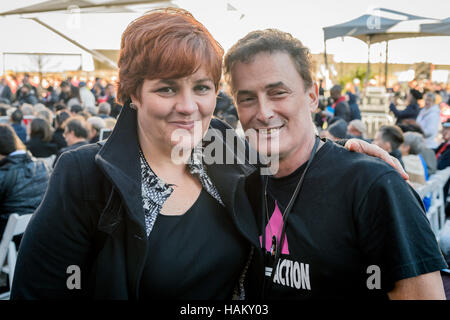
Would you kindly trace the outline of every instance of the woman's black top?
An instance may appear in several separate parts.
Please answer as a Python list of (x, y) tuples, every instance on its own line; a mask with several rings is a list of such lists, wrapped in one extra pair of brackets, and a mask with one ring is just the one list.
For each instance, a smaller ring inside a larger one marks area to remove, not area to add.
[(225, 208), (203, 188), (199, 197), (189, 210), (182, 215), (174, 216), (159, 214), (148, 240), (148, 252), (140, 286), (140, 299), (230, 299), (247, 260), (249, 253), (245, 239), (238, 232)]

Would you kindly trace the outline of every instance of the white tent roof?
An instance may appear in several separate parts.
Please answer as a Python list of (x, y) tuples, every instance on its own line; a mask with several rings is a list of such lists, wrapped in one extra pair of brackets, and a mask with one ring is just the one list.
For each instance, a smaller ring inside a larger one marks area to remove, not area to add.
[[(6, 63), (13, 61), (1, 57), (1, 53), (47, 53), (78, 54), (82, 56), (82, 70), (90, 71), (94, 68), (92, 58), (102, 62), (112, 68), (117, 68), (117, 63), (94, 49), (118, 49), (120, 45), (120, 37), (123, 31), (130, 22), (144, 12), (155, 7), (165, 7), (170, 6), (177, 7), (172, 2), (161, 0), (117, 0), (113, 1), (99, 0), (93, 0), (59, 1), (51, 0), (24, 7), (11, 10), (1, 10), (6, 6), (0, 4), (0, 55), (0, 73), (10, 66)], [(103, 21), (99, 28), (99, 21)]]

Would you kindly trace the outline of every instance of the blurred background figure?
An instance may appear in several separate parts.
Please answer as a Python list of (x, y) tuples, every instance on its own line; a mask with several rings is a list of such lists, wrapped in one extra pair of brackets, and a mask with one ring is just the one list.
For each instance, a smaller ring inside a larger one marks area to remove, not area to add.
[(420, 111), (418, 115), (416, 120), (418, 125), (420, 125), (424, 134), (425, 140), (425, 145), (429, 148), (435, 148), (439, 145), (436, 140), (439, 130), (440, 118), (440, 107), (435, 103), (436, 99), (436, 94), (430, 92), (425, 95), (425, 102), (424, 106)]
[(402, 130), (398, 126), (392, 125), (394, 126), (386, 126), (381, 127), (376, 133), (374, 138), (373, 143), (377, 145), (386, 151), (392, 156), (398, 159), (404, 168), (404, 166), (401, 153), (398, 148), (403, 143), (404, 139)]
[(404, 141), (399, 148), (402, 155), (402, 161), (404, 165), (405, 170), (409, 176), (410, 181), (413, 183), (425, 184), (428, 179), (428, 175), (427, 168), (425, 161), (420, 154), (425, 146), (424, 139), (419, 133), (415, 132), (407, 132), (403, 134)]
[(66, 151), (72, 150), (84, 145), (88, 144), (90, 129), (89, 124), (82, 117), (76, 116), (78, 117), (72, 117), (66, 120), (63, 125), (64, 129), (64, 137), (67, 143), (67, 147), (61, 149), (57, 154), (53, 166), (55, 166), (58, 159), (61, 155), (63, 153)]
[(443, 123), (442, 125), (443, 131), (442, 129), (442, 134), (443, 142), (435, 149), (436, 153), (437, 165), (438, 170), (442, 170), (450, 166), (450, 146), (449, 148), (450, 142), (450, 119)]
[(11, 89), (8, 84), (6, 80), (6, 78), (1, 78), (0, 81), (0, 103), (10, 104), (12, 101), (12, 93)]
[(23, 118), (24, 116), (22, 111), (18, 108), (11, 114), (10, 119), (11, 125), (17, 135), (23, 143), (25, 143), (27, 138), (27, 136), (26, 127), (22, 125)]
[(33, 213), (40, 203), (42, 199), (46, 189), (49, 177), (49, 169), (43, 161), (35, 159), (25, 149), (25, 147), (15, 133), (11, 126), (7, 124), (0, 124), (0, 182), (0, 221), (0, 238), (3, 232), (10, 214), (14, 213), (23, 214)]
[(335, 117), (334, 120), (329, 127), (321, 132), (321, 138), (327, 138), (334, 141), (348, 138), (347, 131), (347, 122), (342, 119), (338, 118)]
[(364, 140), (366, 140), (366, 126), (364, 122), (358, 119), (357, 119), (350, 121), (350, 122), (347, 127), (347, 134), (352, 136), (352, 137)]
[(91, 125), (88, 140), (89, 138), (89, 143), (95, 143), (99, 141), (99, 137), (100, 133), (101, 130), (106, 128), (106, 125), (105, 120), (100, 117), (96, 116), (94, 116), (87, 119), (87, 122)]
[(46, 158), (56, 154), (58, 150), (56, 143), (52, 142), (52, 137), (53, 133), (51, 128), (49, 124), (46, 120), (40, 118), (36, 118), (32, 120), (30, 128), (30, 138), (25, 144), (27, 148), (31, 153), (34, 157), (41, 158)]
[(407, 105), (405, 109), (400, 112), (397, 108), (397, 96), (391, 97), (391, 102), (389, 108), (394, 114), (396, 118), (396, 124), (399, 124), (406, 120), (416, 120), (419, 113), (420, 109), (418, 102), (418, 100), (422, 99), (422, 93), (415, 89), (410, 89), (410, 91), (408, 92), (406, 101)]
[(332, 109), (334, 109), (334, 117), (339, 117), (341, 118), (348, 123), (351, 119), (351, 114), (350, 107), (345, 96), (342, 95), (342, 87), (339, 85), (334, 85), (330, 90), (330, 95), (334, 103), (331, 105)]

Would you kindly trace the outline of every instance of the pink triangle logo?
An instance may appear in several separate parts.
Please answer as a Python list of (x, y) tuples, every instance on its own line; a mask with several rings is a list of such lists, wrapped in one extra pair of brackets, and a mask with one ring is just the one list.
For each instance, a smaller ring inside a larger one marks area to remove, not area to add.
[[(268, 224), (265, 229), (265, 248), (267, 252), (270, 252), (272, 244), (272, 236), (276, 234), (277, 240), (277, 246), (280, 242), (278, 238), (280, 236), (283, 226), (283, 221), (282, 214), (277, 204), (277, 201), (275, 201), (275, 208), (273, 213), (270, 219)], [(286, 232), (284, 236), (283, 246), (280, 254), (289, 254), (288, 244)], [(260, 236), (260, 243), (262, 247), (262, 236)]]

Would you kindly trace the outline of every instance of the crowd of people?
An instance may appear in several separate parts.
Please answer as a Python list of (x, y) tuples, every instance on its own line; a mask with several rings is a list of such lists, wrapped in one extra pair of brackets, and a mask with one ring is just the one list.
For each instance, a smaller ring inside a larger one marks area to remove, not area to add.
[(89, 143), (95, 143), (101, 138), (106, 138), (109, 132), (113, 129), (122, 107), (116, 100), (115, 86), (111, 83), (102, 86), (101, 79), (97, 79), (93, 87), (88, 89), (85, 82), (80, 82), (76, 85), (72, 83), (70, 78), (61, 82), (59, 87), (51, 87), (46, 89), (48, 95), (39, 97), (37, 88), (30, 81), (29, 77), (26, 73), (16, 90), (10, 88), (4, 77), (0, 82), (0, 96), (3, 100), (0, 104), (1, 130), (0, 141), (1, 151), (0, 174), (6, 183), (2, 183), (0, 207), (0, 234), (2, 233), (8, 218), (8, 213), (15, 212), (20, 214), (33, 213), (42, 199), (48, 179), (56, 162), (62, 153)]
[[(430, 176), (438, 170), (443, 170), (450, 165), (450, 152), (447, 148), (449, 143), (450, 120), (443, 117), (443, 112), (449, 101), (450, 95), (442, 86), (435, 87), (435, 92), (430, 89), (422, 91), (410, 86), (404, 95), (405, 106), (400, 107), (398, 101), (403, 95), (400, 91), (396, 91), (391, 98), (389, 108), (395, 118), (395, 124), (381, 126), (372, 139), (368, 139), (366, 133), (367, 129), (359, 114), (358, 98), (353, 92), (347, 91), (345, 95), (341, 95), (342, 86), (336, 85), (330, 89), (330, 99), (326, 108), (322, 107), (322, 111), (316, 113), (315, 122), (321, 136), (334, 140), (349, 138), (359, 138), (377, 145), (399, 160), (409, 176), (410, 181), (418, 187), (428, 181)], [(358, 110), (359, 117), (353, 111)], [(327, 126), (323, 128), (324, 121)]]

